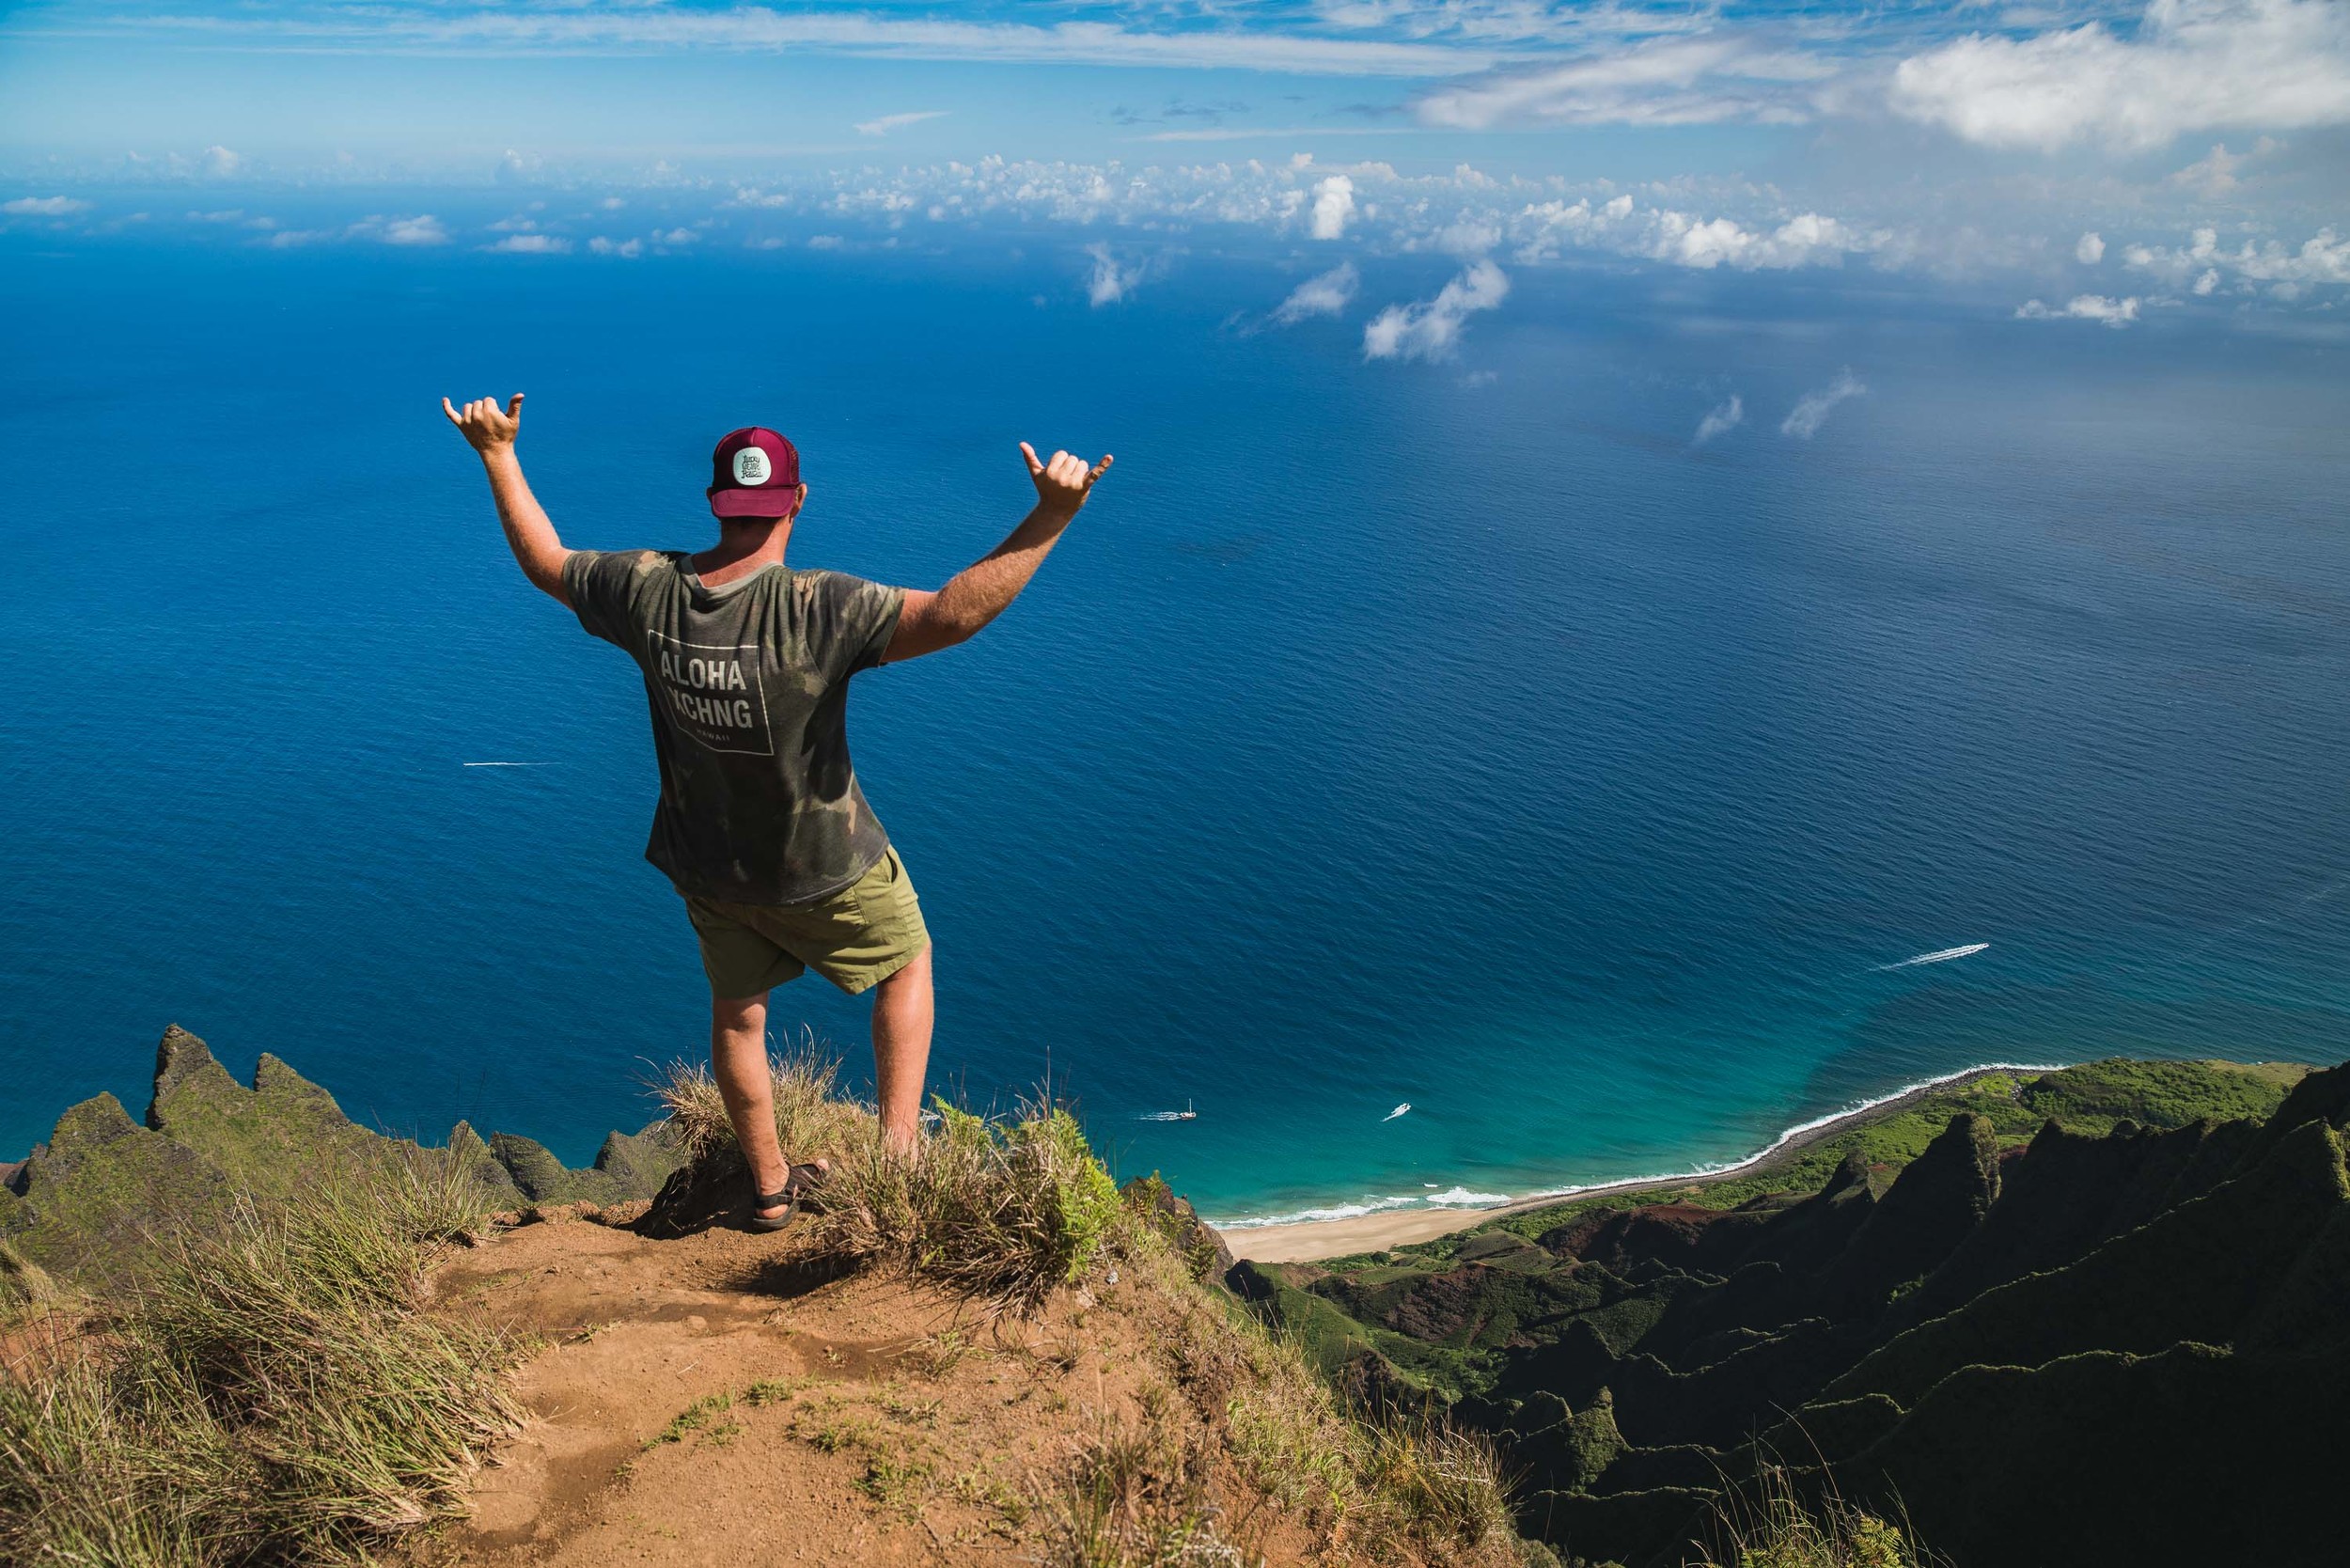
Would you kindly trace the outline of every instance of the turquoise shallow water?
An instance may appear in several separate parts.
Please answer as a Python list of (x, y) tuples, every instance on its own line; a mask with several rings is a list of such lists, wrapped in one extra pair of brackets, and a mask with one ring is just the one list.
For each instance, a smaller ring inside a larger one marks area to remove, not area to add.
[[(941, 947), (937, 1087), (985, 1104), (1052, 1080), (1127, 1172), (1159, 1168), (1220, 1217), (1526, 1190), (1735, 1159), (1797, 1121), (1969, 1063), (2137, 1053), (2337, 1058), (2350, 1054), (2350, 735), (2340, 715), (2350, 642), (2343, 350), (2218, 329), (2076, 330), (1856, 279), (1831, 297), (1800, 283), (1528, 273), (1450, 366), (1362, 365), (1355, 326), (1245, 330), (1293, 281), (1270, 259), (1199, 252), (1119, 309), (1089, 311), (1047, 245), (934, 258), (670, 259), (638, 267), (477, 258), (36, 250), (0, 250), (6, 573), (0, 576), (0, 1155), (22, 1152), (69, 1100), (109, 1088), (138, 1107), (154, 1035), (178, 1019), (238, 1064), (283, 1054), (369, 1123), (437, 1137), (461, 1115), (587, 1158), (605, 1127), (641, 1121), (650, 1064), (700, 1050), (703, 1005), (688, 927), (641, 851), (653, 780), (640, 690), (625, 663), (520, 582), (437, 398), (528, 389), (525, 463), (572, 543), (697, 543), (701, 463), (717, 432), (757, 419), (800, 438), (813, 494), (794, 559), (928, 585), (990, 545), (1023, 509), (1017, 439), (1115, 449), (1118, 471), (1027, 599), (973, 646), (860, 678), (851, 714), (861, 776), (914, 872)], [(779, 996), (776, 1018), (861, 1050), (861, 1011), (805, 982)], [(1806, 443), (1778, 432), (1784, 412), (1849, 366), (1867, 385)], [(1442, 272), (1407, 259), (1366, 269), (1366, 297), (1426, 295)], [(1735, 390), (1747, 423), (1692, 450), (1698, 417)], [(1967, 959), (1887, 969), (1916, 953), (1982, 942)]]

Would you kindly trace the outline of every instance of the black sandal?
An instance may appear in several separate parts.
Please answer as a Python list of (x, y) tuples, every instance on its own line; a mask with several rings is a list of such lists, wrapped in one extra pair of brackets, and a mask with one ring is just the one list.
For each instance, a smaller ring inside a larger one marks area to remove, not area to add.
[[(780, 1231), (793, 1221), (805, 1198), (823, 1184), (829, 1173), (824, 1168), (811, 1164), (791, 1166), (783, 1188), (774, 1194), (756, 1194), (748, 1222), (752, 1230), (764, 1232)], [(780, 1207), (783, 1213), (773, 1216), (762, 1216), (758, 1210)]]

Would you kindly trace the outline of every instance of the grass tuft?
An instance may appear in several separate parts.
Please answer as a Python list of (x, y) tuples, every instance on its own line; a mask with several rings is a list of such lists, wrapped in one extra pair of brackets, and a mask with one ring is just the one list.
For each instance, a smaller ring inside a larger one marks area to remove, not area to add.
[(0, 1560), (196, 1568), (256, 1561), (354, 1561), (423, 1523), (462, 1512), (461, 1484), (495, 1439), (520, 1424), (504, 1381), (518, 1348), (494, 1333), (426, 1316), (424, 1266), (431, 1247), (479, 1224), (490, 1199), (449, 1161), (427, 1152), (389, 1170), (324, 1171), (281, 1204), (233, 1203), (213, 1231), (179, 1244), (134, 1295), (88, 1325), (54, 1319), (0, 1378)]
[(1753, 1488), (1731, 1492), (1716, 1510), (1716, 1548), (1693, 1560), (1691, 1568), (1939, 1568), (1946, 1560), (1925, 1549), (1905, 1526), (1891, 1523), (1844, 1499), (1830, 1481), (1816, 1503), (1810, 1502), (1790, 1470), (1777, 1463), (1765, 1463)]
[[(805, 1047), (772, 1059), (777, 1136), (795, 1163), (824, 1155), (833, 1167), (818, 1209), (800, 1221), (818, 1252), (858, 1265), (895, 1268), (999, 1309), (1032, 1311), (1058, 1286), (1074, 1281), (1102, 1252), (1122, 1215), (1115, 1184), (1096, 1160), (1077, 1121), (1066, 1108), (1043, 1100), (1022, 1102), (1010, 1116), (990, 1119), (938, 1102), (938, 1127), (924, 1137), (917, 1158), (904, 1159), (884, 1146), (872, 1111), (839, 1091), (837, 1062)], [(680, 1064), (660, 1091), (690, 1161), (739, 1162), (741, 1155), (720, 1093), (705, 1068)]]
[(1079, 1441), (1069, 1460), (1043, 1489), (1040, 1506), (1049, 1532), (1042, 1561), (1050, 1568), (1239, 1568), (1245, 1556), (1219, 1534), (1212, 1485), (1213, 1459), (1202, 1442), (1177, 1443), (1163, 1421), (1136, 1427), (1104, 1419)]

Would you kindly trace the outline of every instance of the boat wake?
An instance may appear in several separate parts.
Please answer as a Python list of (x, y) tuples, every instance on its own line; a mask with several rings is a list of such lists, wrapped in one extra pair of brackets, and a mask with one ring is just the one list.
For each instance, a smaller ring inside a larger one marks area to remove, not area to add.
[(1400, 1105), (1386, 1116), (1381, 1119), (1382, 1122), (1393, 1121), (1404, 1115), (1411, 1110), (1410, 1103), (1404, 1103)]
[(1873, 966), (1876, 972), (1904, 969), (1909, 967), (1945, 963), (1972, 956), (1987, 949), (1990, 944), (1986, 942), (1978, 942), (1919, 954), (1899, 962)]

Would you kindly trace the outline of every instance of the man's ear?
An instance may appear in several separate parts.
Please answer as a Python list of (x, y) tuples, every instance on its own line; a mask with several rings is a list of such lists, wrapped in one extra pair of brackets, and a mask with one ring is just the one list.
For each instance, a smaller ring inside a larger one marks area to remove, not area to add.
[(809, 493), (809, 487), (804, 482), (797, 487), (797, 496), (791, 512), (787, 521), (794, 520), (804, 508)]

